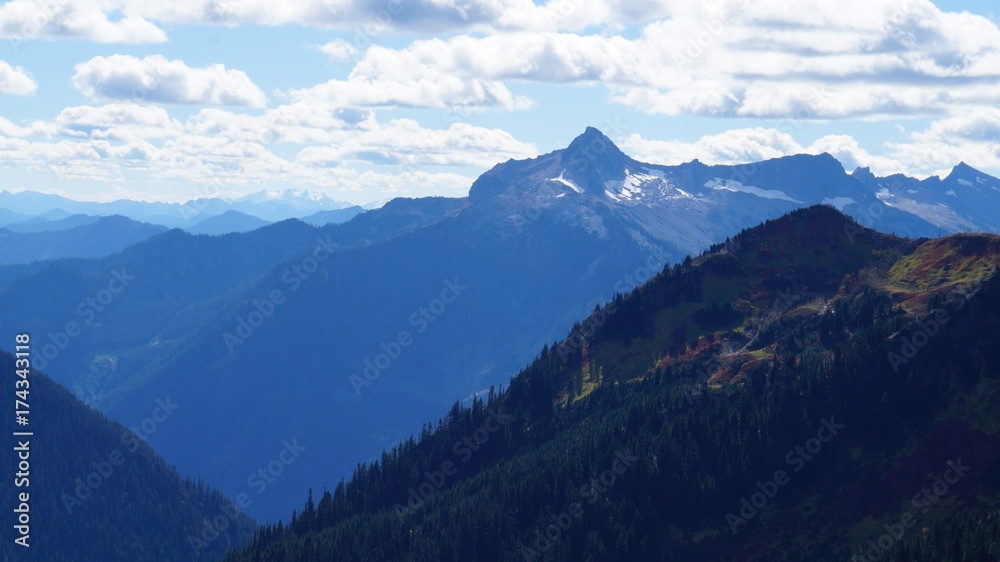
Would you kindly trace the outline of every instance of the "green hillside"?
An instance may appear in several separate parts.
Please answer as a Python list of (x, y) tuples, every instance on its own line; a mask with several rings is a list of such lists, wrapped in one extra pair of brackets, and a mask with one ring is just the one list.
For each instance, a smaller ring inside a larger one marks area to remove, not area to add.
[[(997, 560), (996, 540), (954, 540), (966, 531), (947, 531), (959, 517), (970, 533), (996, 533), (995, 510), (1000, 503), (1000, 278), (995, 274), (997, 237), (983, 235), (912, 241), (865, 230), (829, 207), (812, 207), (746, 231), (697, 258), (668, 269), (630, 295), (621, 295), (576, 326), (567, 339), (547, 347), (508, 387), (454, 407), (444, 418), (316, 496), (286, 524), (263, 528), (248, 549), (230, 553), (228, 561), (396, 560), (400, 561), (549, 560), (845, 561), (875, 555), (905, 560), (914, 542), (945, 536), (956, 560)], [(928, 263), (951, 269), (941, 276)]]

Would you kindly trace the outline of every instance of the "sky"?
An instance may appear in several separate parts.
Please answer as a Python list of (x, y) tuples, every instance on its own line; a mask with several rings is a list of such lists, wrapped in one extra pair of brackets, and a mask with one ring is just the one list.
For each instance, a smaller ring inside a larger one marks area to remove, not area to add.
[(234, 197), (261, 190), (303, 189), (359, 204), (401, 196), (464, 196), (477, 175), (510, 158), (527, 158), (564, 147), (588, 126), (598, 127), (633, 158), (662, 165), (698, 160), (731, 165), (796, 153), (832, 153), (849, 170), (865, 165), (878, 174), (944, 175), (960, 161), (1000, 176), (1000, 15), (987, 0), (390, 0), (171, 0), (13, 0), (0, 4), (0, 189), (50, 192), (82, 200), (132, 199), (178, 201), (201, 197)]

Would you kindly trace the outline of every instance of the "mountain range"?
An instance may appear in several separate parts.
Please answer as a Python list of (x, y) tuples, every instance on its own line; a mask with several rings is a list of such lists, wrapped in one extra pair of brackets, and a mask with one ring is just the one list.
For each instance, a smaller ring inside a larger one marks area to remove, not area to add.
[[(185, 474), (198, 474), (231, 497), (247, 491), (249, 476), (293, 438), (308, 449), (283, 478), (274, 479), (247, 512), (262, 521), (283, 518), (309, 487), (318, 489), (351, 474), (358, 461), (378, 459), (382, 451), (403, 441), (458, 400), (468, 405), (508, 380), (550, 343), (599, 306), (643, 283), (668, 264), (677, 263), (758, 224), (804, 206), (826, 203), (855, 218), (840, 221), (849, 238), (862, 225), (917, 238), (967, 228), (994, 230), (987, 208), (1000, 202), (996, 180), (962, 165), (946, 180), (905, 181), (847, 172), (831, 155), (794, 156), (741, 166), (707, 166), (698, 161), (673, 167), (638, 162), (624, 154), (604, 135), (591, 127), (563, 149), (532, 159), (500, 163), (473, 182), (467, 198), (397, 199), (341, 223), (314, 227), (292, 218), (245, 232), (212, 237), (171, 230), (96, 259), (55, 260), (0, 268), (0, 338), (24, 330), (43, 335), (43, 368), (58, 382), (117, 421), (133, 425), (148, 415), (142, 405), (167, 394), (185, 405), (171, 424), (176, 434), (150, 436), (150, 443)], [(981, 198), (943, 211), (933, 202), (942, 188), (945, 203)], [(640, 354), (629, 360), (641, 364), (653, 356)]]
[(693, 259), (666, 268), (635, 291), (615, 297), (542, 352), (504, 389), (442, 411), (437, 422), (320, 492), (311, 492), (287, 522), (262, 526), (251, 547), (229, 554), (226, 562), (342, 560), (368, 561), (589, 560), (693, 561), (996, 560), (1000, 552), (1000, 428), (997, 406), (1000, 402), (1000, 236), (961, 234), (933, 240), (901, 238), (867, 229), (827, 205), (793, 212), (737, 235)]
[(122, 215), (137, 221), (157, 224), (173, 228), (189, 227), (209, 217), (220, 215), (228, 211), (238, 211), (269, 222), (305, 217), (323, 211), (338, 210), (354, 206), (349, 203), (333, 199), (325, 195), (301, 190), (286, 189), (281, 191), (264, 190), (236, 198), (209, 196), (193, 199), (183, 203), (148, 202), (125, 199), (107, 202), (78, 201), (57, 195), (30, 191), (0, 191), (0, 222), (0, 226), (39, 216), (46, 216), (55, 213), (61, 214), (60, 218), (75, 214), (86, 214), (103, 216)]

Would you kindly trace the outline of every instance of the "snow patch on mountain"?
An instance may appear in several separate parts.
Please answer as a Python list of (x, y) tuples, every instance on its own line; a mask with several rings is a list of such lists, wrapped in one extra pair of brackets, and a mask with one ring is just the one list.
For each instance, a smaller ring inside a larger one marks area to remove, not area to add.
[[(955, 191), (953, 190), (948, 190), (946, 193), (946, 195), (951, 195), (949, 196), (957, 197), (957, 195)], [(959, 180), (960, 182), (963, 180)]]
[(856, 204), (856, 202), (853, 198), (849, 197), (835, 197), (831, 198), (824, 198), (823, 203), (835, 207), (839, 211), (843, 212), (846, 206), (852, 204)]
[(565, 178), (564, 179), (565, 170), (562, 170), (560, 174), (557, 178), (550, 178), (549, 181), (554, 181), (562, 184), (572, 189), (579, 194), (583, 194), (584, 190), (582, 189), (573, 182)]
[(724, 191), (748, 193), (762, 198), (782, 200), (800, 204), (804, 204), (804, 202), (792, 198), (782, 191), (778, 190), (766, 190), (758, 187), (745, 185), (738, 181), (716, 178), (705, 183), (704, 186), (709, 189)]
[(969, 187), (973, 187), (974, 185), (973, 183), (967, 180), (962, 179), (958, 179), (957, 182), (961, 185)]
[(651, 182), (659, 181), (655, 176), (644, 174), (634, 174), (630, 171), (626, 169), (626, 175), (624, 179), (620, 181), (611, 180), (604, 183), (605, 193), (608, 197), (618, 202), (623, 199), (631, 201), (635, 197), (642, 196), (644, 192), (643, 187)]

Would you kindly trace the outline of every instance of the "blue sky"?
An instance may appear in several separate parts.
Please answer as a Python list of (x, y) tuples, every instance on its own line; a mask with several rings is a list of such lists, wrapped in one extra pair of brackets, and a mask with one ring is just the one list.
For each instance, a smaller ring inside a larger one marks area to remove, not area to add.
[(838, 3), (796, 0), (461, 0), (354, 0), (333, 4), (316, 0), (286, 3), (232, 0), (180, 0), (164, 5), (140, 0), (13, 0), (0, 5), (0, 189), (31, 189), (98, 201), (125, 197), (170, 201), (292, 187), (360, 203), (402, 195), (464, 195), (475, 177), (499, 161), (532, 156), (565, 146), (588, 125), (597, 126), (637, 159), (670, 164), (698, 158), (706, 162), (735, 163), (799, 152), (831, 152), (848, 168), (870, 165), (876, 173), (943, 174), (961, 160), (995, 175), (1000, 174), (1000, 31), (989, 1), (849, 0)]

